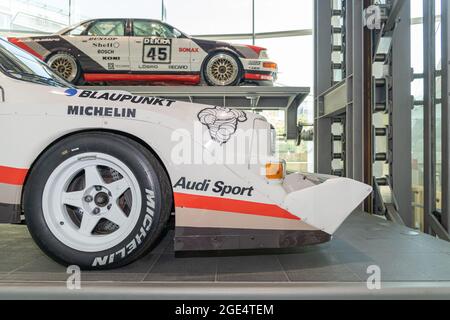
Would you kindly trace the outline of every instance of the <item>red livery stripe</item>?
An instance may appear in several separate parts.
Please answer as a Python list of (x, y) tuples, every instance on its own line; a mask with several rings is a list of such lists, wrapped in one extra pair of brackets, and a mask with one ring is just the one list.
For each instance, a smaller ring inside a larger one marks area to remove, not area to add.
[(261, 51), (266, 50), (268, 49), (262, 47), (251, 45), (246, 45), (247, 47), (251, 49), (256, 53), (259, 55)]
[(277, 206), (277, 205), (230, 199), (206, 196), (195, 195), (180, 193), (174, 193), (175, 203), (176, 207), (184, 207), (189, 208), (211, 210), (236, 213), (280, 218), (292, 220), (301, 220), (300, 218)]
[(250, 80), (263, 80), (272, 81), (274, 76), (265, 74), (249, 73), (245, 73), (244, 78)]
[(150, 81), (171, 82), (175, 82), (191, 83), (196, 84), (200, 82), (200, 75), (181, 75), (173, 74), (175, 75), (167, 74), (117, 74), (113, 73), (109, 74), (105, 73), (85, 73), (84, 76), (85, 80), (90, 82), (101, 81)]
[(41, 60), (44, 60), (44, 57), (42, 56), (34, 50), (24, 43), (21, 39), (13, 37), (9, 37), (11, 38), (8, 38), (8, 41), (12, 43), (18, 47), (24, 50), (33, 55)]
[(6, 184), (17, 185), (23, 185), (28, 171), (28, 169), (13, 168), (9, 167), (0, 166), (0, 183)]

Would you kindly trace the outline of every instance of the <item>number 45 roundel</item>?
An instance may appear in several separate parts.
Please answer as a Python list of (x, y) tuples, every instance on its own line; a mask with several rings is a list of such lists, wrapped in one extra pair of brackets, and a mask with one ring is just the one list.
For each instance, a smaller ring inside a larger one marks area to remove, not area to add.
[(171, 63), (171, 39), (155, 38), (144, 38), (143, 53), (143, 63)]

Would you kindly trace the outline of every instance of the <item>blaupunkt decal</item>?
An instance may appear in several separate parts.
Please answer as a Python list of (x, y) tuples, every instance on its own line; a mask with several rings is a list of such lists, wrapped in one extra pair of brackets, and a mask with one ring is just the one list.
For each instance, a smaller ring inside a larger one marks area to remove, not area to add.
[(147, 97), (129, 94), (120, 93), (114, 92), (102, 92), (86, 90), (80, 91), (74, 88), (70, 88), (65, 91), (66, 95), (71, 97), (76, 96), (80, 98), (85, 98), (90, 99), (111, 101), (118, 102), (127, 102), (135, 104), (144, 104), (156, 106), (162, 106), (169, 107), (176, 102), (175, 100), (153, 97)]

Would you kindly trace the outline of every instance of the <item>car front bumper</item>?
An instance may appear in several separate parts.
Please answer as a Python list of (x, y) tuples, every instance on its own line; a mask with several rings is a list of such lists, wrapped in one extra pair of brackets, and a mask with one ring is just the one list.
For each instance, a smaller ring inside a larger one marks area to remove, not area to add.
[[(187, 208), (178, 204), (175, 196), (176, 213), (175, 251), (181, 251), (280, 248), (295, 247), (323, 243), (329, 241), (336, 230), (371, 191), (371, 187), (356, 181), (349, 179), (318, 175), (305, 175), (298, 173), (287, 175), (283, 183), (283, 187), (287, 192), (281, 207), (285, 215), (270, 214), (247, 210), (255, 204), (249, 201), (248, 206), (241, 201), (240, 211), (226, 212), (213, 207)], [(273, 204), (275, 211), (280, 208)]]

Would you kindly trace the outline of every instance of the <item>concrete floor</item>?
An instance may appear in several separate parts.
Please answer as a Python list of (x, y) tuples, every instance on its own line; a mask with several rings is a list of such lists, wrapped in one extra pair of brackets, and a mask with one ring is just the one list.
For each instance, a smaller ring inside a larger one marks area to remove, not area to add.
[[(373, 265), (380, 266), (382, 283), (417, 283), (421, 282), (434, 283), (441, 286), (450, 280), (450, 243), (445, 242), (424, 234), (411, 234), (411, 230), (365, 214), (353, 214), (338, 231), (333, 241), (322, 245), (285, 250), (220, 252), (216, 253), (194, 253), (174, 256), (173, 247), (173, 231), (169, 231), (154, 251), (133, 264), (117, 270), (97, 272), (82, 272), (81, 280), (90, 285), (110, 284), (131, 288), (148, 284), (167, 283), (174, 288), (181, 283), (193, 283), (207, 286), (248, 283), (263, 285), (304, 285), (318, 283), (332, 285), (339, 283), (365, 285), (368, 276), (367, 267)], [(2, 225), (0, 229), (0, 288), (17, 285), (23, 288), (39, 285), (65, 286), (67, 278), (66, 269), (49, 259), (35, 246), (25, 226)]]

